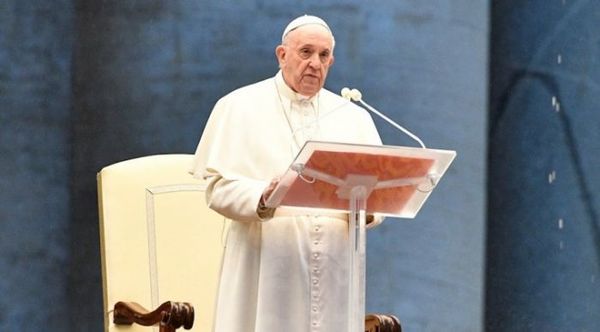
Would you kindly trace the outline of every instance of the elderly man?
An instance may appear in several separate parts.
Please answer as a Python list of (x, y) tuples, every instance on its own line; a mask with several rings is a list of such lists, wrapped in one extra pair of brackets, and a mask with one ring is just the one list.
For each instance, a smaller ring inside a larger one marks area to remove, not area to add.
[(278, 176), (284, 173), (304, 143), (308, 140), (371, 144), (382, 144), (369, 113), (323, 88), (330, 67), (333, 63), (334, 37), (328, 25), (322, 19), (312, 16), (302, 16), (292, 21), (284, 31), (281, 44), (274, 49), (281, 70), (273, 77), (233, 91), (218, 101), (214, 108), (201, 138), (192, 170), (195, 176), (208, 179), (207, 200), (210, 207), (232, 221), (227, 238), (216, 310), (215, 332), (285, 331), (296, 332), (346, 330), (348, 273), (348, 214), (313, 210), (301, 210), (286, 208), (269, 209), (264, 206), (264, 199), (272, 190)]

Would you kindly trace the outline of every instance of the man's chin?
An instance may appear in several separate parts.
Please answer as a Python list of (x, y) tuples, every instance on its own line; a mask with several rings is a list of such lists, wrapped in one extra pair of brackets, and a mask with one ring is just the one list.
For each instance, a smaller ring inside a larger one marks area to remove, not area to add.
[(306, 85), (302, 86), (300, 91), (299, 92), (300, 94), (308, 96), (312, 96), (316, 94), (321, 88), (322, 87), (318, 84), (304, 84)]

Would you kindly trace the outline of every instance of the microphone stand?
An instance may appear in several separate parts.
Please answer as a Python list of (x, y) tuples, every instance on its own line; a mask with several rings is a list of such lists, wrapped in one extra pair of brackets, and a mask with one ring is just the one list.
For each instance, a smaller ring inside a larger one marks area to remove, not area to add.
[(350, 89), (346, 87), (341, 90), (341, 95), (345, 98), (360, 103), (373, 113), (377, 115), (396, 128), (400, 130), (417, 142), (419, 143), (421, 147), (425, 149), (426, 147), (422, 140), (417, 136), (405, 128), (401, 126), (368, 104), (362, 100), (362, 93), (357, 89)]

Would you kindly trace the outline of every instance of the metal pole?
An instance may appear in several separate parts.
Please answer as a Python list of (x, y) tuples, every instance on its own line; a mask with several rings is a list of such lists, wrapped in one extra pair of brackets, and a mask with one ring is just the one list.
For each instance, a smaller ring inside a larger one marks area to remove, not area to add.
[(350, 204), (349, 229), (349, 246), (350, 253), (349, 257), (350, 275), (348, 295), (348, 332), (364, 332), (365, 302), (365, 260), (366, 238), (365, 234), (366, 224), (366, 198), (367, 190), (365, 186), (357, 186), (351, 189), (349, 204)]

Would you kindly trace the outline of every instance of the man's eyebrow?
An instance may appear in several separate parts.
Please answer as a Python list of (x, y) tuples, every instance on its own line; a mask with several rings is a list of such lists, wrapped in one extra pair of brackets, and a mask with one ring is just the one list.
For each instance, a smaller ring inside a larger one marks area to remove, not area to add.
[[(297, 47), (298, 49), (309, 48), (316, 48), (318, 47), (313, 44), (309, 43), (305, 43), (307, 44), (301, 44)], [(323, 49), (323, 51), (327, 51), (331, 52), (331, 48), (329, 47), (327, 47)]]

